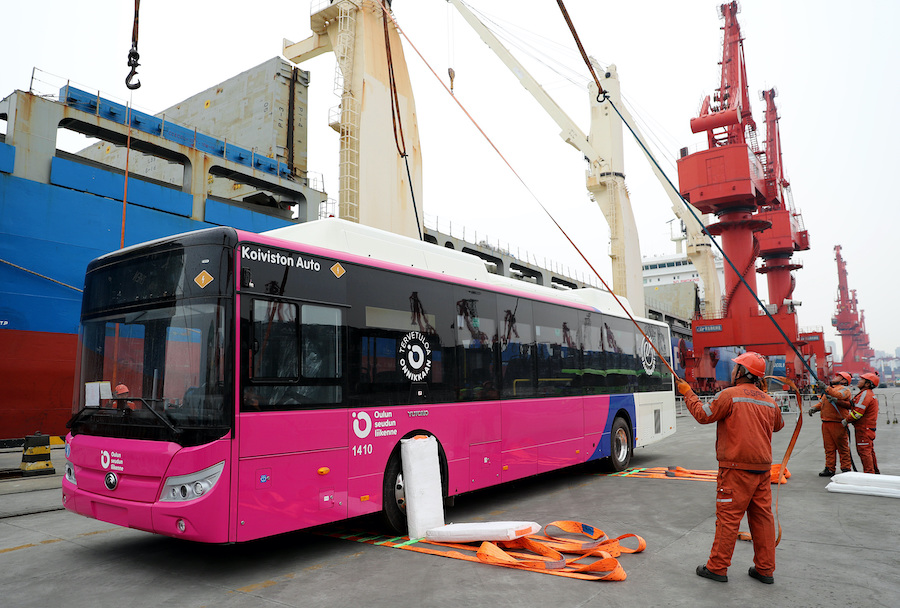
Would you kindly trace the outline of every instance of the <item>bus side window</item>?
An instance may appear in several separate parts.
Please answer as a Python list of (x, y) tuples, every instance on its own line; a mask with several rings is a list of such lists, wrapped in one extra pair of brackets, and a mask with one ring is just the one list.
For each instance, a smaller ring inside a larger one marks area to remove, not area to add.
[(498, 299), (499, 352), (502, 394), (503, 399), (532, 398), (536, 392), (536, 377), (534, 349), (533, 301), (499, 294)]
[(457, 349), (458, 357), (459, 401), (487, 400), (499, 398), (498, 379), (494, 348), (497, 340), (497, 323), (495, 317), (497, 308), (495, 295), (478, 290), (458, 287), (455, 291)]
[(604, 351), (604, 328), (600, 313), (587, 313), (582, 326), (583, 346), (583, 385), (585, 394), (604, 394), (610, 392), (607, 385), (608, 364), (606, 355)]
[(278, 380), (291, 379), (295, 380), (299, 378), (299, 342), (298, 309), (297, 304), (258, 299), (253, 301), (252, 317), (251, 372), (252, 378), (258, 380)]
[(545, 303), (536, 302), (534, 306), (536, 355), (538, 378), (538, 394), (543, 396), (581, 395), (581, 322), (577, 311)]

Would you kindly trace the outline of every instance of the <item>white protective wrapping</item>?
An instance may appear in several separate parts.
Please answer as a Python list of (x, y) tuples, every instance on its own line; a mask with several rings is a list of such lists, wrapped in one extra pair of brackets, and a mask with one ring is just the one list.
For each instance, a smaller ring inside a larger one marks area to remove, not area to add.
[(424, 538), (428, 529), (444, 526), (441, 480), (436, 437), (431, 436), (419, 436), (401, 440), (401, 459), (406, 505), (409, 538)]
[(883, 475), (853, 472), (848, 472), (833, 476), (831, 482), (825, 488), (831, 492), (870, 495), (896, 498), (900, 498), (900, 476)]
[(427, 530), (426, 535), (427, 540), (438, 542), (465, 542), (488, 541), (507, 541), (537, 533), (541, 530), (541, 525), (535, 522), (519, 521), (500, 521), (496, 522), (455, 523)]
[(845, 484), (841, 484), (834, 482), (830, 482), (825, 488), (831, 492), (868, 495), (897, 498), (900, 498), (900, 489), (893, 489), (882, 487)]
[(835, 475), (831, 478), (832, 482), (848, 485), (869, 486), (900, 490), (900, 476), (886, 475), (855, 472), (847, 472)]

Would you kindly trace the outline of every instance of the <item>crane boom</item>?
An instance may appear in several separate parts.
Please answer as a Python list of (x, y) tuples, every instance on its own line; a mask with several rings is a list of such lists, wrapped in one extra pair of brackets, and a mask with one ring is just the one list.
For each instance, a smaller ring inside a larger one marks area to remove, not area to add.
[(603, 162), (594, 150), (584, 133), (579, 128), (540, 85), (482, 22), (469, 10), (467, 6), (458, 0), (447, 0), (452, 4), (475, 31), (488, 46), (519, 80), (523, 87), (529, 92), (561, 129), (560, 137), (580, 151), (593, 162)]
[[(518, 79), (522, 85), (538, 102), (562, 130), (562, 139), (582, 152), (590, 164), (587, 185), (610, 225), (614, 292), (627, 296), (635, 310), (643, 309), (643, 281), (638, 271), (641, 267), (639, 244), (632, 210), (624, 184), (622, 137), (621, 127), (606, 101), (598, 101), (596, 85), (592, 84), (590, 93), (592, 108), (590, 136), (586, 137), (580, 129), (483, 23), (459, 0), (448, 0)], [(604, 71), (591, 59), (596, 71), (606, 74), (604, 88), (619, 110), (622, 118), (640, 141), (642, 149), (658, 179), (672, 202), (674, 214), (684, 223), (687, 234), (687, 255), (697, 270), (704, 288), (704, 310), (717, 315), (722, 297), (710, 241), (698, 220), (688, 210), (681, 196), (653, 161), (639, 128), (621, 101), (615, 65)]]

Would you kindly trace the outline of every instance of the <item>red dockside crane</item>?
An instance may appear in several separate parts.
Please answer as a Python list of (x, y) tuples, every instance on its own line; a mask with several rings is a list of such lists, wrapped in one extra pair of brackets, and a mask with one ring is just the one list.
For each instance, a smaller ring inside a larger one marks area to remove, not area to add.
[[(721, 237), (722, 249), (733, 265), (725, 265), (725, 298), (722, 318), (698, 317), (693, 321), (693, 352), (686, 358), (692, 370), (687, 375), (701, 391), (710, 389), (710, 348), (732, 346), (744, 347), (768, 355), (784, 355), (787, 375), (805, 385), (802, 363), (770, 320), (761, 312), (754, 296), (757, 272), (768, 275), (769, 311), (792, 343), (801, 347), (795, 306), (799, 303), (791, 299), (795, 283), (792, 272), (802, 266), (790, 260), (794, 252), (809, 249), (809, 236), (791, 199), (789, 183), (784, 174), (774, 88), (763, 92), (762, 98), (766, 103), (766, 150), (759, 150), (755, 123), (751, 113), (742, 36), (737, 19), (738, 3), (731, 2), (720, 6), (724, 35), (721, 82), (712, 99), (705, 98), (699, 116), (691, 120), (692, 133), (707, 132), (709, 149), (690, 154), (684, 148), (677, 164), (681, 194), (703, 213), (714, 213), (720, 221), (707, 227), (710, 233)], [(760, 256), (765, 264), (757, 271), (756, 261)]]
[(859, 374), (878, 371), (869, 364), (874, 357), (874, 351), (869, 344), (869, 338), (865, 328), (864, 311), (858, 310), (857, 303), (856, 290), (848, 289), (848, 276), (846, 264), (841, 254), (841, 245), (836, 245), (835, 249), (838, 274), (838, 290), (835, 315), (832, 319), (832, 324), (841, 336), (843, 352), (842, 361), (834, 365), (836, 372), (841, 371), (853, 374)]

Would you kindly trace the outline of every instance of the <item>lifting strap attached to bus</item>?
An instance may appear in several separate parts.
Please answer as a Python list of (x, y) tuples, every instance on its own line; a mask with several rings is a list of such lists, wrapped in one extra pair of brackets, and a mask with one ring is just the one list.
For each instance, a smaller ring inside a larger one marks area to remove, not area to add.
[[(484, 541), (479, 544), (447, 543), (401, 537), (391, 537), (336, 530), (327, 536), (462, 560), (584, 580), (605, 581), (625, 581), (626, 574), (616, 557), (624, 553), (639, 553), (647, 547), (643, 537), (628, 533), (611, 540), (601, 529), (583, 523), (571, 521), (555, 521), (545, 526), (540, 535), (536, 534), (508, 541)], [(636, 548), (625, 547), (619, 542), (631, 538), (636, 539)], [(562, 554), (574, 554), (573, 558)]]

